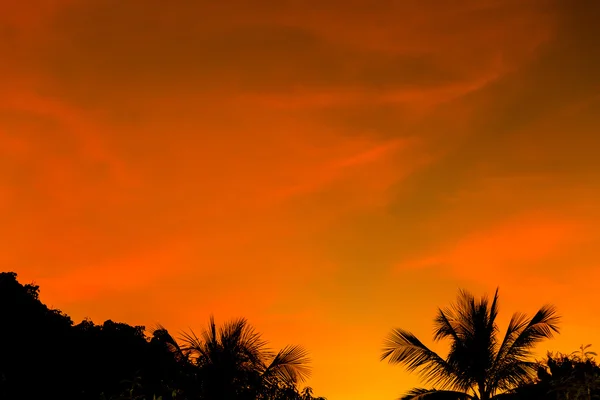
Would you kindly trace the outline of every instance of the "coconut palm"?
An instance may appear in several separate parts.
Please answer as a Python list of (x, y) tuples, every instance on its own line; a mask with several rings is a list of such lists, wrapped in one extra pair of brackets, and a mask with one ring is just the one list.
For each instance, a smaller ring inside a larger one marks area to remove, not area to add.
[(232, 400), (269, 398), (271, 393), (279, 392), (283, 386), (294, 386), (308, 377), (310, 370), (308, 366), (308, 352), (299, 346), (288, 346), (276, 353), (267, 348), (267, 343), (248, 323), (246, 319), (236, 319), (218, 328), (212, 316), (209, 325), (198, 337), (194, 332), (184, 333), (182, 350), (198, 369), (200, 386), (203, 398)]
[(384, 343), (381, 359), (393, 364), (403, 364), (410, 372), (417, 371), (427, 384), (437, 386), (439, 390), (419, 388), (411, 390), (403, 399), (472, 399), (487, 400), (497, 397), (526, 382), (536, 373), (536, 363), (530, 360), (533, 347), (541, 341), (552, 337), (554, 333), (558, 333), (559, 318), (554, 307), (550, 305), (543, 306), (530, 320), (525, 314), (517, 313), (513, 315), (504, 337), (500, 338), (496, 319), (498, 311), (498, 289), (491, 302), (485, 296), (477, 301), (468, 291), (460, 291), (457, 302), (449, 307), (439, 310), (435, 319), (434, 340), (450, 339), (450, 349), (447, 357), (443, 358), (423, 344), (414, 334), (402, 329), (394, 329)]

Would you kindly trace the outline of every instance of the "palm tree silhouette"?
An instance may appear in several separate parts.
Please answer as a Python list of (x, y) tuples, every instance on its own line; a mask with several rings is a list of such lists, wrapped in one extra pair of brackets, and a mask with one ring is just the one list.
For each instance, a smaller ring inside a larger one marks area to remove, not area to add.
[(267, 348), (267, 343), (248, 323), (246, 319), (242, 318), (226, 323), (218, 329), (212, 316), (209, 325), (198, 337), (193, 331), (183, 334), (183, 345), (181, 349), (198, 369), (202, 393), (205, 398), (234, 400), (239, 399), (254, 399), (271, 398), (272, 394), (289, 387), (293, 387), (307, 378), (310, 372), (308, 352), (300, 346), (287, 346), (276, 353)]
[(543, 306), (530, 320), (525, 314), (515, 313), (512, 317), (504, 338), (500, 340), (496, 319), (498, 311), (498, 289), (491, 303), (485, 296), (477, 300), (468, 292), (461, 289), (456, 303), (444, 309), (439, 309), (435, 319), (434, 340), (449, 339), (451, 344), (448, 356), (444, 359), (426, 346), (414, 334), (402, 329), (394, 329), (386, 340), (382, 351), (381, 360), (387, 360), (390, 364), (404, 364), (409, 372), (418, 371), (426, 383), (436, 386), (443, 390), (417, 388), (412, 390), (402, 399), (470, 399), (489, 400), (509, 391), (519, 385), (528, 381), (536, 371), (536, 363), (529, 360), (533, 347), (542, 340), (552, 337), (558, 330), (559, 317), (554, 306), (549, 305)]

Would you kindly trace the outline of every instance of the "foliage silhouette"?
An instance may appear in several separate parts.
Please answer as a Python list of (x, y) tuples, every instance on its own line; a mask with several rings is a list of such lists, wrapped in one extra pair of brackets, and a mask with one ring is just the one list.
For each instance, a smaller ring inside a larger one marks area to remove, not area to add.
[(549, 305), (543, 306), (530, 320), (522, 313), (514, 314), (503, 339), (498, 338), (499, 329), (496, 323), (498, 311), (498, 289), (491, 302), (485, 296), (477, 301), (468, 291), (460, 291), (457, 302), (448, 308), (439, 309), (435, 321), (434, 340), (450, 339), (450, 350), (448, 356), (444, 359), (426, 346), (410, 332), (402, 329), (394, 329), (384, 343), (381, 359), (393, 364), (404, 364), (409, 371), (418, 371), (426, 383), (438, 386), (443, 390), (417, 388), (406, 394), (402, 399), (475, 399), (486, 400), (505, 396), (508, 391), (529, 382), (536, 370), (536, 363), (529, 360), (533, 347), (541, 341), (552, 337), (554, 333), (558, 333), (559, 318), (554, 307)]
[[(133, 326), (108, 320), (99, 326), (87, 319), (76, 325), (61, 311), (46, 307), (39, 299), (39, 287), (33, 284), (21, 285), (14, 272), (1, 272), (0, 280), (0, 400), (30, 400), (44, 398), (67, 400), (191, 400), (244, 399), (243, 395), (256, 395), (255, 399), (290, 400), (314, 400), (311, 388), (303, 398), (297, 386), (308, 373), (306, 352), (298, 347), (288, 347), (277, 354), (271, 354), (263, 345), (259, 335), (243, 320), (227, 324), (216, 340), (225, 350), (210, 353), (219, 357), (245, 354), (252, 363), (234, 364), (233, 368), (243, 366), (241, 375), (228, 370), (233, 365), (221, 361), (217, 365), (224, 368), (208, 373), (206, 360), (190, 342), (181, 347), (162, 325), (151, 331), (151, 337), (146, 337), (144, 326)], [(236, 391), (220, 386), (225, 392), (209, 391), (218, 382), (232, 383)]]
[(591, 344), (583, 345), (583, 344), (578, 348), (580, 349), (571, 353), (571, 357), (575, 360), (584, 362), (588, 360), (592, 360), (597, 354), (596, 352), (589, 350), (588, 350), (591, 346)]
[[(55, 366), (56, 361), (71, 353), (68, 335), (73, 322), (58, 310), (49, 309), (38, 300), (39, 287), (32, 284), (23, 286), (17, 282), (15, 273), (0, 273), (0, 319), (2, 326), (0, 330), (0, 374), (3, 378), (0, 384), (0, 398), (32, 398), (61, 390), (62, 373)], [(37, 385), (31, 385), (31, 378), (35, 378)]]
[(202, 395), (207, 398), (222, 399), (250, 399), (275, 398), (287, 392), (289, 396), (296, 384), (305, 380), (309, 373), (307, 351), (298, 346), (287, 346), (276, 354), (267, 348), (267, 343), (243, 318), (230, 321), (218, 329), (212, 316), (208, 328), (203, 331), (199, 337), (192, 331), (183, 335), (184, 346), (178, 350), (175, 346), (171, 347), (179, 357), (182, 354), (196, 366), (201, 380)]
[[(600, 367), (589, 357), (584, 359), (580, 357), (581, 353), (576, 356), (570, 355), (548, 353), (546, 360), (540, 364), (536, 384), (538, 387), (538, 392), (543, 392), (547, 399), (556, 400), (566, 399), (575, 400), (587, 400), (600, 398)], [(583, 351), (586, 347), (582, 346), (580, 349)]]

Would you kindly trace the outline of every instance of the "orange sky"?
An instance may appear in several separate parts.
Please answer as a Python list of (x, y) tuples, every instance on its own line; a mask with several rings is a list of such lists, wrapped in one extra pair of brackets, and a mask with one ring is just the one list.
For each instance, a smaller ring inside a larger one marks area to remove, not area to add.
[(202, 329), (212, 312), (219, 321), (243, 315), (276, 346), (301, 343), (312, 352), (314, 372), (310, 384), (329, 400), (394, 399), (419, 381), (415, 377), (378, 361), (382, 340), (394, 326), (410, 329), (429, 344), (435, 308), (453, 301), (459, 287), (479, 295), (500, 286), (503, 322), (515, 311), (533, 312), (546, 301), (556, 304), (564, 316), (562, 335), (539, 350), (574, 351), (582, 342), (600, 346), (597, 288), (600, 277), (600, 45), (600, 3), (594, 0), (406, 0), (241, 1), (157, 0), (0, 0), (0, 269), (17, 271), (22, 282), (38, 282), (45, 302), (70, 314), (76, 322), (87, 316), (98, 322), (111, 319), (150, 326), (160, 322), (175, 333), (187, 328)]

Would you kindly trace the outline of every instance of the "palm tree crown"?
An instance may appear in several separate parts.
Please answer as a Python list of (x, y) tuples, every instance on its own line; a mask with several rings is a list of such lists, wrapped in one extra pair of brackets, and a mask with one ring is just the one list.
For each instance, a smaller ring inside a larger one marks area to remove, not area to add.
[(536, 363), (529, 360), (534, 346), (544, 339), (551, 338), (558, 330), (559, 317), (554, 306), (549, 305), (543, 306), (530, 320), (525, 314), (515, 313), (512, 317), (504, 337), (500, 340), (496, 319), (498, 312), (498, 289), (491, 302), (485, 296), (478, 300), (467, 291), (461, 290), (457, 302), (449, 307), (439, 310), (435, 319), (434, 340), (450, 339), (449, 355), (444, 359), (426, 346), (414, 334), (402, 329), (394, 329), (384, 343), (381, 359), (393, 364), (404, 364), (409, 372), (416, 371), (424, 378), (425, 383), (437, 386), (442, 390), (416, 388), (408, 393), (403, 399), (426, 399), (431, 398), (488, 400), (501, 393), (508, 391), (530, 379), (536, 371)]
[(230, 321), (218, 329), (212, 316), (208, 328), (203, 331), (199, 337), (192, 332), (184, 334), (182, 351), (191, 362), (198, 367), (201, 376), (203, 397), (211, 399), (224, 399), (228, 400), (273, 398), (283, 390), (295, 387), (295, 384), (305, 380), (310, 373), (308, 352), (300, 346), (286, 346), (276, 354), (267, 348), (267, 344), (248, 322), (243, 318)]

